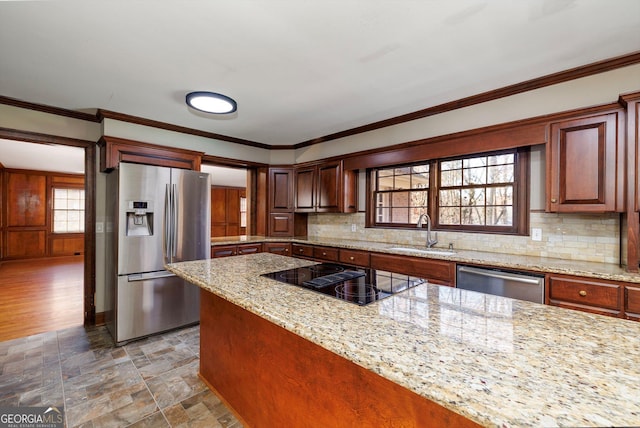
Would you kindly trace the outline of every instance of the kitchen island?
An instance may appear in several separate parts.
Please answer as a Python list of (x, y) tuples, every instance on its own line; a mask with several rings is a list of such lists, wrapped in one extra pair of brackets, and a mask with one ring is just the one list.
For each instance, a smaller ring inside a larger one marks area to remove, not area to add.
[[(201, 376), (251, 425), (257, 412), (246, 413), (245, 408), (259, 409), (258, 414), (290, 415), (290, 426), (327, 425), (322, 413), (351, 412), (350, 417), (379, 415), (381, 424), (389, 426), (425, 425), (431, 422), (492, 426), (640, 426), (640, 323), (632, 322), (430, 284), (422, 285), (367, 306), (359, 306), (259, 276), (265, 273), (314, 264), (314, 262), (264, 253), (251, 255), (173, 264), (166, 268), (202, 288), (201, 325)], [(346, 387), (338, 360), (355, 367), (348, 370), (350, 387), (371, 395), (378, 407), (360, 404), (360, 397), (342, 394)], [(330, 375), (334, 369), (337, 376), (329, 381), (335, 385), (334, 399), (310, 395), (308, 382), (315, 388), (323, 374)], [(397, 421), (390, 409), (399, 395), (404, 406), (417, 412)], [(309, 408), (299, 410), (294, 403), (280, 401), (287, 391), (298, 392)], [(307, 370), (308, 378), (288, 376), (289, 369)], [(290, 349), (293, 338), (307, 345)], [(262, 331), (271, 336), (255, 343)], [(273, 383), (281, 367), (283, 373), (278, 384)], [(253, 358), (260, 367), (246, 367)], [(266, 391), (263, 381), (272, 381)], [(217, 362), (207, 369), (210, 359)], [(220, 360), (228, 366), (215, 366)], [(242, 388), (247, 392), (243, 403)], [(246, 397), (260, 397), (247, 402)], [(299, 419), (307, 414), (310, 420)]]

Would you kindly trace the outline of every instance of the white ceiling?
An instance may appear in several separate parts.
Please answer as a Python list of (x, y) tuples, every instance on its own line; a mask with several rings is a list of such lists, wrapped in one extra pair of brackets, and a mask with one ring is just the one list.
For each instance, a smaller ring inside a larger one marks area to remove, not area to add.
[[(166, 0), (88, 1), (0, 2), (0, 95), (66, 109), (91, 112), (104, 109), (266, 144), (290, 145), (601, 60), (640, 51), (640, 0), (360, 0), (290, 1), (280, 0), (188, 1)], [(238, 114), (222, 119), (190, 111), (184, 103), (185, 93), (196, 90), (216, 91), (232, 97), (238, 102)]]

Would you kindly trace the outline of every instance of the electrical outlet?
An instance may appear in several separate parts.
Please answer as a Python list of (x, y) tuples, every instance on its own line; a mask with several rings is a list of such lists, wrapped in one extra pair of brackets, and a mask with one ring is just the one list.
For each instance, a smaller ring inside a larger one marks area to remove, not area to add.
[(356, 232), (357, 231), (357, 227), (356, 224), (352, 224), (351, 226), (351, 230), (352, 232)]
[(531, 231), (531, 239), (534, 241), (542, 241), (542, 229), (540, 228), (532, 228)]

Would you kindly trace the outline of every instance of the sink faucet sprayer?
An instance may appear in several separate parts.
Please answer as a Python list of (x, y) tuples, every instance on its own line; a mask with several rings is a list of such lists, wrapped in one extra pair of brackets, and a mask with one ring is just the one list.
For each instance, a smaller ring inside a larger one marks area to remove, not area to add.
[(417, 223), (417, 228), (421, 228), (423, 224), (423, 219), (426, 218), (427, 226), (427, 233), (426, 244), (427, 248), (432, 248), (438, 242), (437, 237), (437, 232), (434, 233), (434, 237), (432, 240), (431, 235), (431, 220), (429, 215), (425, 213), (424, 213), (420, 215), (420, 216)]

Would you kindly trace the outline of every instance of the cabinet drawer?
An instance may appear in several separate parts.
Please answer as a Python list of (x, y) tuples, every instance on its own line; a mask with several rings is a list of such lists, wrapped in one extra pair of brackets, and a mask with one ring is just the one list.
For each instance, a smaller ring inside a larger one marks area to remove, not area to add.
[(286, 256), (290, 256), (291, 250), (291, 243), (280, 243), (268, 242), (263, 244), (263, 251), (267, 252)]
[(215, 246), (211, 248), (211, 258), (218, 258), (222, 257), (235, 256), (237, 251), (237, 246), (233, 245), (230, 245), (226, 246)]
[(640, 314), (640, 286), (625, 286), (625, 311), (628, 315), (632, 314), (639, 318)]
[(296, 243), (292, 244), (292, 255), (296, 257), (309, 258), (313, 258), (314, 256), (314, 250), (313, 246), (309, 245), (301, 244), (294, 244)]
[(341, 249), (339, 252), (339, 261), (342, 263), (358, 266), (369, 267), (370, 263), (370, 256), (368, 252), (364, 251), (353, 250), (349, 250)]
[(549, 296), (551, 300), (557, 300), (615, 310), (620, 310), (621, 285), (617, 284), (592, 281), (580, 278), (561, 278), (551, 276), (549, 279)]
[(455, 263), (445, 261), (428, 259), (419, 257), (408, 257), (373, 253), (370, 260), (372, 268), (405, 274), (422, 278), (434, 283), (446, 285), (455, 285)]
[(238, 245), (237, 250), (237, 254), (240, 255), (250, 254), (262, 252), (262, 244), (241, 244), (243, 245)]
[(331, 261), (339, 261), (339, 249), (335, 248), (325, 247), (314, 247), (314, 253), (313, 251), (314, 258), (322, 260)]

